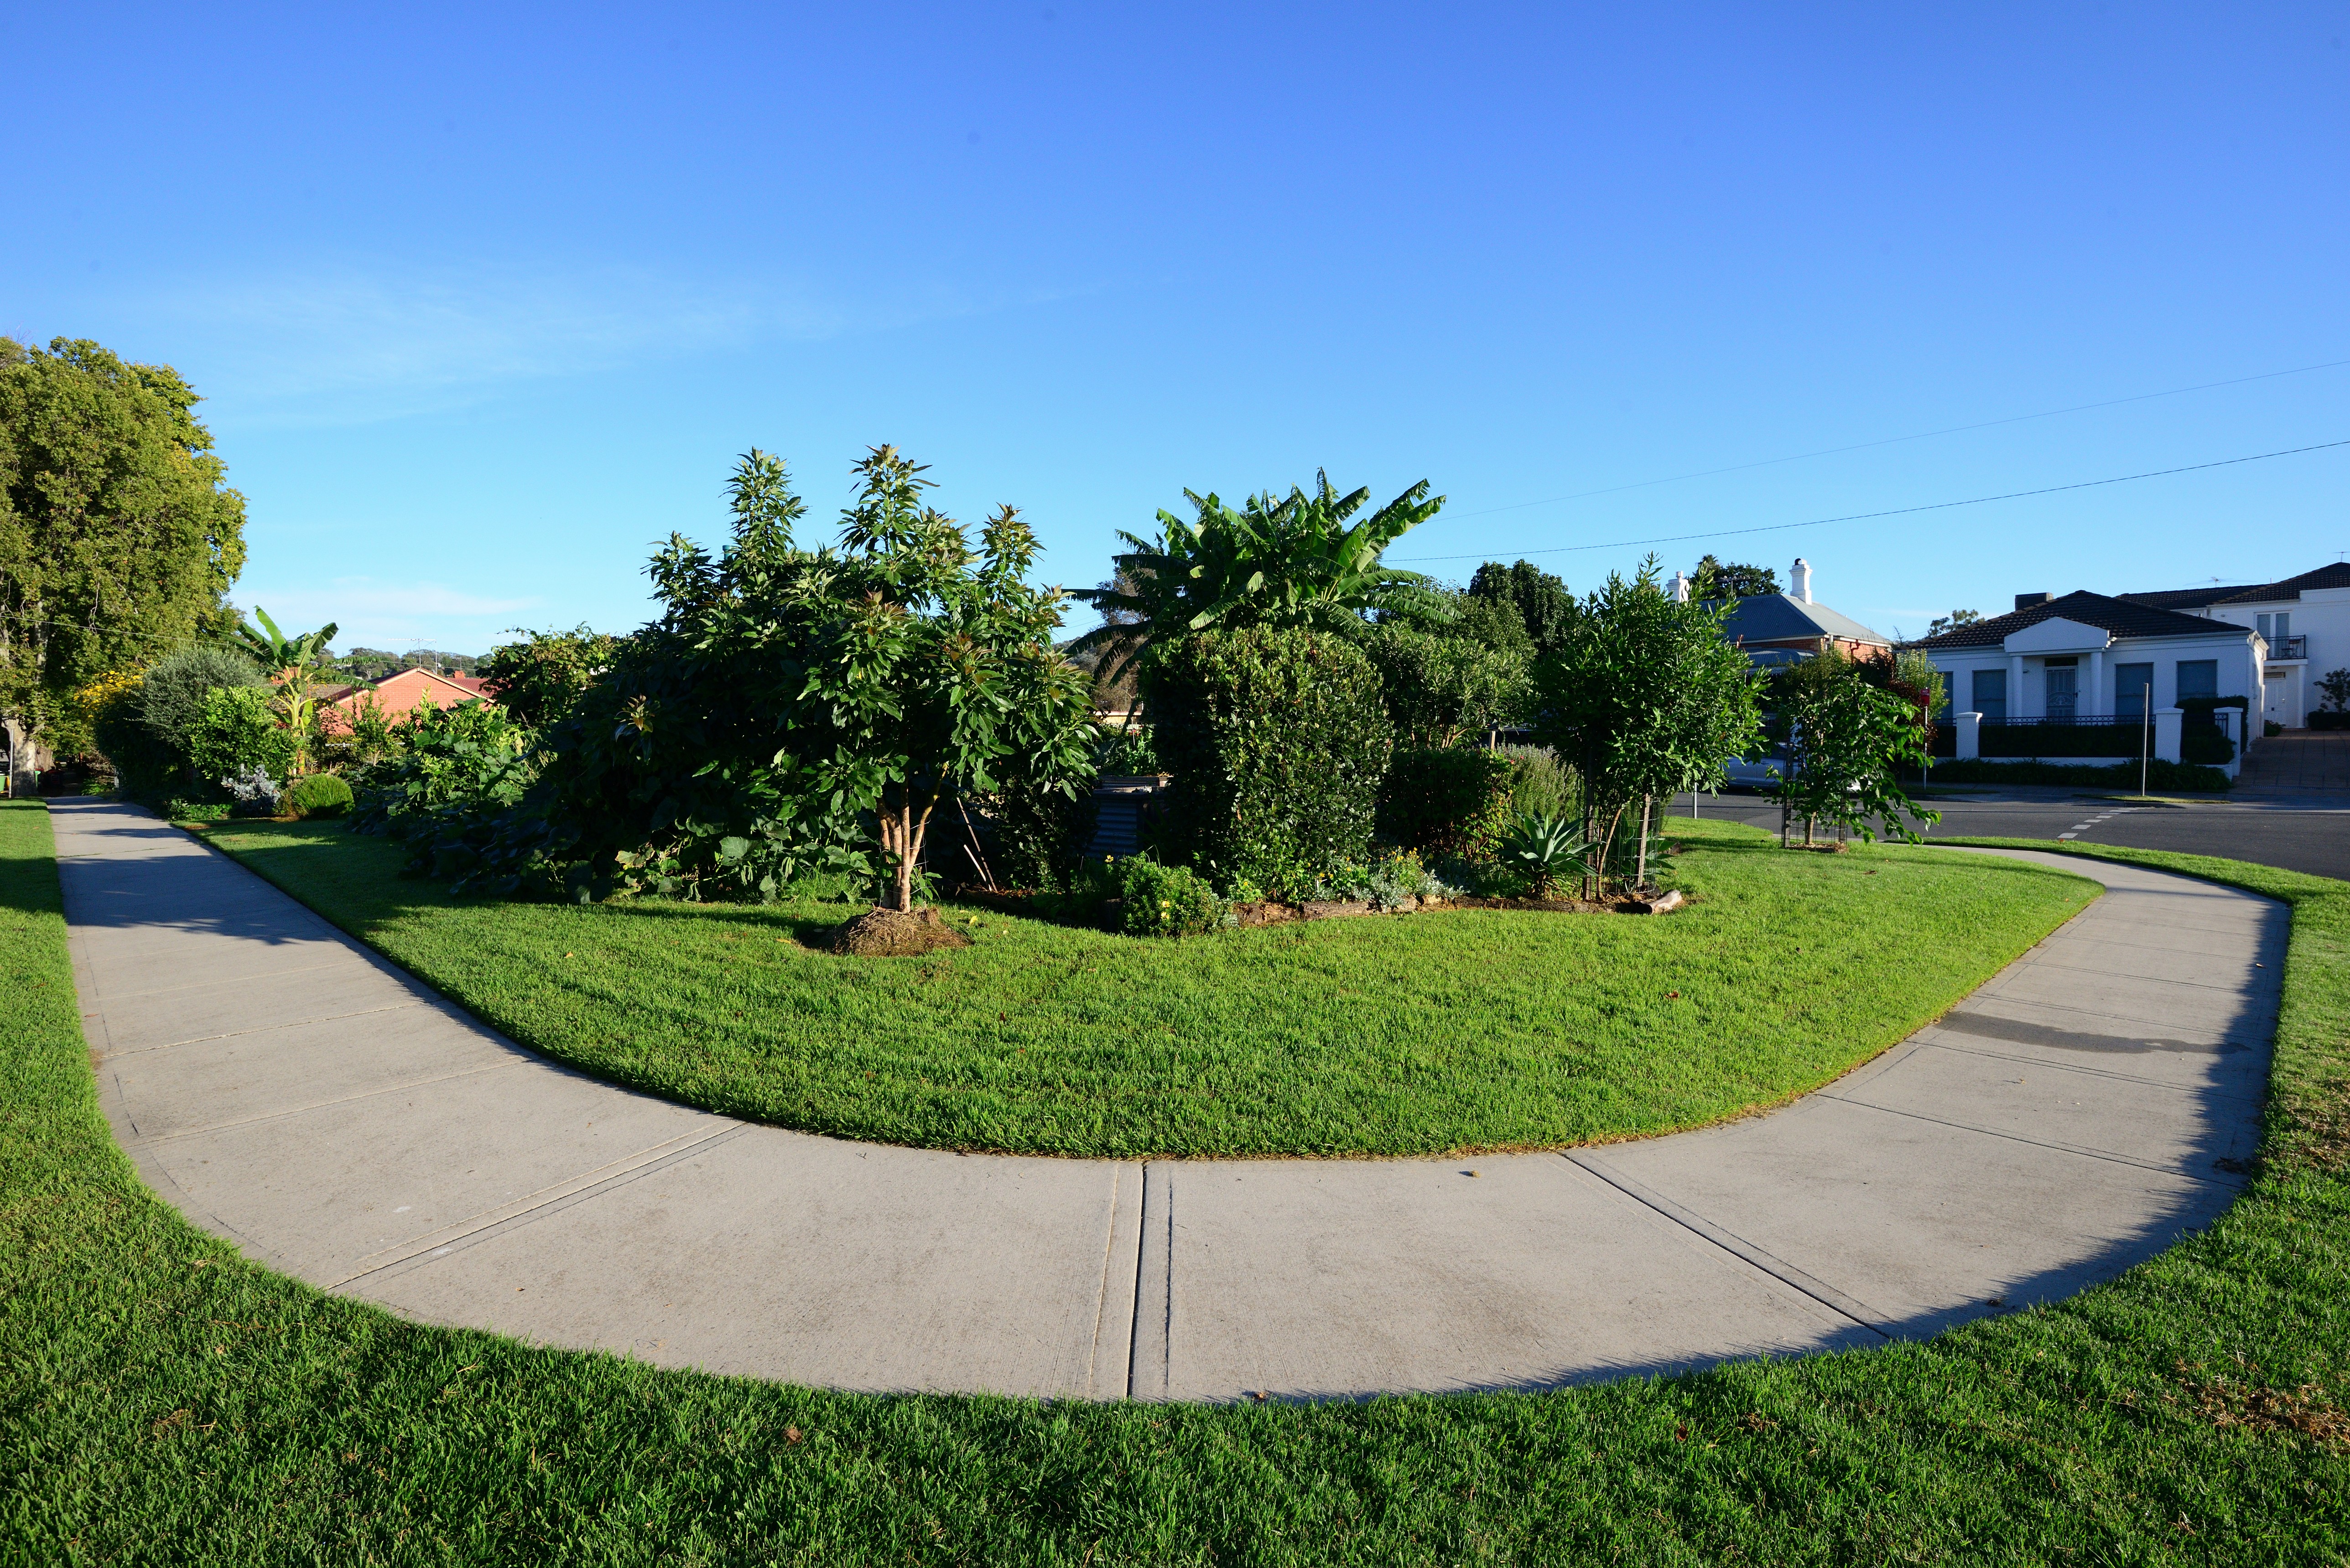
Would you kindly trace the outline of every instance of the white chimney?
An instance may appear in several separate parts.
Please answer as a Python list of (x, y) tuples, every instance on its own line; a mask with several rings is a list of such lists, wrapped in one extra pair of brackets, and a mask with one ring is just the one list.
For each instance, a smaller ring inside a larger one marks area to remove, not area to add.
[(1811, 583), (1811, 569), (1806, 560), (1798, 556), (1793, 564), (1790, 574), (1790, 596), (1799, 602), (1808, 604), (1812, 602)]
[(1683, 574), (1676, 572), (1670, 581), (1671, 596), (1676, 602), (1688, 602), (1690, 596), (1690, 580)]

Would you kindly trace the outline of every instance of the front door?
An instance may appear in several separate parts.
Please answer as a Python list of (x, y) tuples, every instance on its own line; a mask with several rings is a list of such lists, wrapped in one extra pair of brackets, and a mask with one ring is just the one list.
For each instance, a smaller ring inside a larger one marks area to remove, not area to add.
[(2046, 716), (2052, 719), (2072, 720), (2075, 714), (2077, 666), (2050, 666), (2045, 669)]

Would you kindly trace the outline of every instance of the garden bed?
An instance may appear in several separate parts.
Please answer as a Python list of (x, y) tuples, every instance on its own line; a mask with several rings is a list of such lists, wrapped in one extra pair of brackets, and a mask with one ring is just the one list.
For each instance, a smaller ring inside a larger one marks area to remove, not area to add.
[(517, 1040), (603, 1077), (725, 1114), (847, 1137), (941, 1147), (1096, 1156), (1399, 1155), (1555, 1146), (1669, 1131), (1744, 1114), (1820, 1085), (1928, 1023), (2083, 906), (2095, 885), (2029, 865), (1880, 846), (1834, 857), (1782, 853), (1773, 836), (1730, 823), (1676, 824), (1671, 878), (1696, 901), (1667, 920), (1557, 919), (1550, 911), (1467, 908), (1431, 917), (1304, 920), (1174, 940), (1135, 939), (964, 904), (942, 911), (971, 947), (919, 957), (846, 961), (819, 950), (858, 905), (807, 899), (758, 907), (631, 898), (588, 906), (476, 900), (400, 874), (402, 848), (327, 824), (227, 823), (204, 836)]

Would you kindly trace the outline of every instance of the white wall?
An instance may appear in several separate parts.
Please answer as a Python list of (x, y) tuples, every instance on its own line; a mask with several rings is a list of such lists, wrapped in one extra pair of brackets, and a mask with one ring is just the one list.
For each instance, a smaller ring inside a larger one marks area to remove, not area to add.
[[(2117, 711), (2113, 685), (2116, 664), (2153, 663), (2154, 705), (2158, 710), (2178, 703), (2176, 667), (2180, 660), (2216, 659), (2218, 695), (2247, 697), (2257, 715), (2262, 702), (2260, 666), (2251, 659), (2247, 642), (2210, 637), (2117, 639), (2104, 651), (2098, 691), (2087, 690), (2092, 666), (2088, 654), (2078, 655), (2078, 713), (2106, 714)], [(2008, 718), (2045, 717), (2043, 659), (2027, 655), (2022, 659), (2022, 701), (2017, 700), (2010, 657), (1997, 647), (1929, 652), (1949, 680), (1953, 711), (1973, 711), (1972, 671), (1990, 669), (2009, 674)]]
[(2307, 638), (2306, 662), (2298, 668), (2275, 664), (2284, 689), (2272, 694), (2271, 716), (2288, 725), (2298, 725), (2323, 702), (2315, 682), (2330, 670), (2350, 667), (2350, 588), (2307, 590), (2300, 599), (2227, 605), (2199, 612), (2207, 618), (2250, 628), (2256, 627), (2259, 614), (2290, 615), (2290, 634)]

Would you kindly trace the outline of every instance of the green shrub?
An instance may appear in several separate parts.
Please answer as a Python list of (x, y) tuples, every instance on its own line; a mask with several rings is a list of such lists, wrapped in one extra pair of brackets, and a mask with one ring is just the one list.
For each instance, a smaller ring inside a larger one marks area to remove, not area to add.
[(1174, 937), (1206, 933), (1222, 929), (1231, 919), (1231, 908), (1203, 878), (1188, 867), (1164, 866), (1139, 855), (1117, 862), (1118, 895), (1122, 901), (1119, 928), (1128, 935)]
[(1502, 748), (1502, 754), (1510, 760), (1512, 770), (1508, 804), (1512, 815), (1566, 815), (1575, 810), (1575, 781), (1574, 772), (1547, 748), (1537, 746), (1513, 746)]
[(264, 673), (250, 657), (236, 649), (217, 644), (183, 649), (162, 659), (143, 676), (137, 702), (138, 719), (156, 740), (183, 759), (193, 761), (197, 728), (205, 717), (209, 694), (217, 690), (251, 688), (267, 693)]
[(157, 799), (174, 788), (186, 788), (190, 764), (185, 754), (161, 740), (142, 722), (135, 692), (130, 700), (111, 703), (93, 719), (93, 732), (98, 749), (114, 767), (120, 790), (133, 798)]
[(1138, 726), (1133, 729), (1107, 732), (1097, 745), (1096, 763), (1098, 774), (1115, 776), (1139, 776), (1155, 774), (1160, 771), (1159, 763), (1148, 726)]
[(1023, 761), (1005, 772), (996, 794), (976, 797), (974, 803), (992, 822), (991, 868), (1001, 885), (1024, 889), (1056, 892), (1071, 888), (1097, 819), (1090, 776), (1076, 776), (1058, 783), (1039, 776)]
[(515, 723), (500, 705), (473, 699), (446, 710), (425, 706), (412, 711), (392, 727), (393, 754), (359, 774), (353, 829), (406, 839), (444, 829), (451, 811), (483, 816), (516, 805), (536, 774), (532, 757), (533, 732)]
[(215, 781), (259, 771), (275, 779), (283, 779), (294, 762), (296, 739), (269, 706), (266, 689), (256, 685), (214, 688), (204, 695), (202, 711), (187, 732), (188, 757), (202, 779)]
[(1158, 757), (1174, 776), (1159, 837), (1166, 859), (1199, 868), (1219, 888), (1229, 889), (1245, 880), (1279, 898), (1303, 898), (1335, 867), (1366, 859), (1391, 749), (1391, 728), (1377, 673), (1364, 654), (1341, 636), (1309, 629), (1255, 627), (1200, 632), (1161, 651), (1145, 674)]
[(173, 797), (164, 803), (161, 812), (166, 820), (176, 822), (215, 822), (227, 819), (233, 804), (225, 799)]
[(1461, 856), (1474, 858), (1488, 856), (1508, 823), (1514, 769), (1510, 756), (1475, 746), (1431, 749), (1399, 749), (1393, 756), (1378, 798), (1378, 832), (1382, 839), (1432, 857)]
[(332, 774), (313, 774), (296, 780), (286, 793), (286, 803), (296, 817), (331, 817), (343, 815), (352, 806), (354, 796), (350, 786), (340, 777)]
[(2180, 741), (2181, 762), (2188, 764), (2220, 766), (2232, 760), (2236, 749), (2229, 737), (2216, 729), (2203, 726), (2190, 726), (2183, 730)]
[[(2030, 761), (2016, 762), (1959, 760), (1937, 763), (1929, 772), (1933, 784), (2011, 784), (2084, 785), (2136, 792), (2140, 781), (2140, 763), (2132, 760), (2113, 765), (2060, 764)], [(2222, 792), (2230, 788), (2232, 782), (2220, 768), (2172, 763), (2158, 758), (2147, 762), (2145, 776), (2147, 788), (2165, 791)]]
[(1440, 748), (1483, 737), (1492, 730), (1516, 724), (1525, 717), (1530, 699), (1530, 651), (1518, 647), (1491, 646), (1471, 637), (1431, 632), (1400, 622), (1386, 622), (1372, 630), (1364, 646), (1381, 680), (1384, 698), (1399, 743), (1419, 748)]
[(1395, 909), (1408, 899), (1449, 898), (1461, 891), (1426, 869), (1415, 850), (1396, 848), (1378, 856), (1367, 865), (1341, 867), (1315, 892), (1318, 898), (1367, 900), (1383, 909)]

